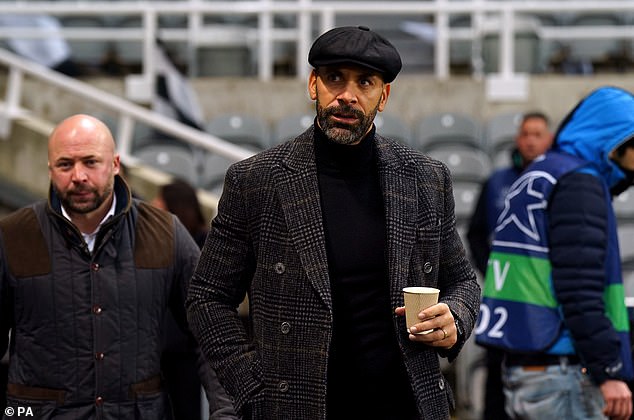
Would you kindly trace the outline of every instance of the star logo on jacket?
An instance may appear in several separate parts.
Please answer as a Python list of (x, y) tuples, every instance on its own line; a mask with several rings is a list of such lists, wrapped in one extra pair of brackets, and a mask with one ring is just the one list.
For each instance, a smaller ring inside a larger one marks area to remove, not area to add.
[(544, 194), (545, 189), (556, 183), (556, 179), (547, 172), (539, 171), (530, 171), (520, 177), (511, 187), (504, 200), (504, 208), (498, 219), (497, 227), (495, 229), (496, 235), (505, 230), (511, 227), (515, 227), (523, 234), (535, 241), (540, 241), (540, 236), (535, 220), (534, 212), (545, 209), (547, 205), (547, 200)]

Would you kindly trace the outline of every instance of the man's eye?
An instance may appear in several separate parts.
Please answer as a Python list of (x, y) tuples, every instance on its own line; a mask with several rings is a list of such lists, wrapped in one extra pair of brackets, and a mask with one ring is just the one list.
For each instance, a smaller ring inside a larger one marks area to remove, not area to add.
[(84, 164), (89, 167), (95, 166), (97, 163), (97, 161), (95, 160), (88, 160), (84, 161)]

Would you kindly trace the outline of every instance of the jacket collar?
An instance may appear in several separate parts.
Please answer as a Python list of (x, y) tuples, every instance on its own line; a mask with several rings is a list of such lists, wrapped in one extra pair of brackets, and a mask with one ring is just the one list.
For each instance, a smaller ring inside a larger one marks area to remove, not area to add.
[[(115, 175), (113, 191), (116, 197), (116, 206), (114, 216), (102, 224), (99, 231), (96, 242), (97, 247), (106, 235), (111, 235), (116, 226), (123, 216), (129, 212), (132, 204), (132, 198), (130, 188), (122, 177)], [(47, 209), (59, 227), (60, 231), (69, 245), (76, 245), (83, 249), (85, 244), (82, 238), (81, 232), (67, 218), (63, 216), (61, 209), (61, 202), (51, 183), (49, 189), (49, 193)]]
[[(118, 175), (115, 175), (113, 189), (116, 199), (115, 217), (123, 213), (128, 211), (131, 205), (131, 200), (132, 198), (130, 188), (124, 179)], [(61, 201), (52, 184), (49, 186), (48, 205), (49, 210), (60, 215), (62, 214), (61, 209)]]

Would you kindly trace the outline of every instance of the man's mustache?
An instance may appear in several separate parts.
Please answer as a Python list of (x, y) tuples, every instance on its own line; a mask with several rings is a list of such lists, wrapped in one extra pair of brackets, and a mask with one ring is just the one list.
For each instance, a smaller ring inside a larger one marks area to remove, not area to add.
[(349, 106), (339, 106), (331, 107), (324, 109), (324, 116), (327, 117), (337, 114), (353, 115), (356, 119), (363, 119), (365, 115), (361, 111), (353, 108)]

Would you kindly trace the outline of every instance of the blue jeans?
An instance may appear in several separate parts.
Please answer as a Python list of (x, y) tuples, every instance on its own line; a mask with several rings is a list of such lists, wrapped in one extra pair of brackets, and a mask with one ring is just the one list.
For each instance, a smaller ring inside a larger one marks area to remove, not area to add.
[(567, 358), (562, 358), (561, 364), (548, 366), (543, 370), (539, 370), (518, 366), (503, 367), (504, 392), (506, 400), (505, 409), (512, 419), (557, 420), (568, 420), (577, 419), (581, 420), (602, 419), (607, 419), (602, 412), (604, 401), (599, 388), (591, 382), (590, 376), (583, 372), (580, 365), (568, 365)]

